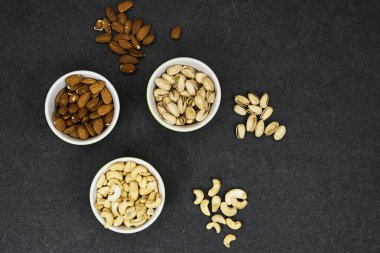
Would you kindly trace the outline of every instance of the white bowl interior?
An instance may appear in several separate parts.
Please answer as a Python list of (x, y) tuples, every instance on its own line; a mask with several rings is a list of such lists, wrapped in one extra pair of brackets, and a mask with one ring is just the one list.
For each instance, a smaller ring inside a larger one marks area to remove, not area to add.
[[(101, 75), (91, 71), (82, 70), (78, 70), (66, 74), (61, 77), (53, 84), (48, 93), (46, 98), (45, 105), (45, 113), (46, 119), (52, 131), (61, 139), (69, 143), (77, 145), (86, 145), (94, 143), (99, 141), (108, 135), (112, 130), (116, 124), (119, 116), (120, 110), (120, 103), (118, 95), (115, 89), (111, 83), (107, 79)], [(109, 90), (113, 98), (114, 108), (114, 115), (111, 124), (107, 127), (104, 130), (101, 134), (94, 137), (91, 137), (86, 140), (81, 140), (64, 134), (56, 129), (53, 123), (52, 116), (55, 110), (55, 105), (54, 101), (56, 96), (58, 92), (66, 86), (65, 81), (66, 77), (74, 74), (78, 74), (82, 75), (86, 77), (91, 77), (97, 79), (102, 80), (106, 82), (106, 86)]]
[(157, 180), (158, 184), (159, 192), (162, 199), (160, 206), (156, 208), (154, 213), (150, 219), (145, 223), (141, 226), (136, 228), (128, 228), (124, 226), (114, 227), (110, 227), (109, 229), (115, 232), (122, 233), (135, 233), (143, 230), (153, 224), (160, 214), (163, 208), (165, 200), (165, 189), (163, 181), (160, 175), (156, 169), (150, 164), (145, 161), (138, 158), (130, 157), (125, 157), (123, 158), (119, 158), (112, 161), (103, 166), (98, 172), (94, 178), (91, 184), (90, 191), (90, 202), (91, 208), (94, 214), (100, 223), (104, 226), (105, 220), (100, 216), (100, 212), (94, 206), (96, 198), (96, 189), (97, 191), (96, 185), (98, 178), (99, 180), (100, 175), (108, 171), (108, 168), (111, 164), (122, 161), (122, 162), (133, 161), (146, 167), (152, 174)]
[[(184, 57), (175, 58), (168, 61), (159, 66), (152, 75), (148, 83), (147, 92), (147, 100), (149, 108), (151, 112), (154, 117), (160, 124), (169, 129), (180, 132), (188, 132), (196, 130), (206, 125), (215, 115), (219, 107), (221, 98), (221, 89), (219, 81), (217, 77), (210, 67), (209, 67), (204, 63), (198, 60), (192, 58)], [(203, 121), (194, 123), (190, 125), (186, 125), (182, 126), (171, 125), (164, 121), (160, 116), (156, 106), (156, 102), (154, 97), (153, 92), (156, 86), (154, 80), (162, 75), (166, 70), (170, 66), (175, 64), (188, 65), (204, 73), (211, 78), (214, 83), (216, 95), (216, 98), (207, 117)]]

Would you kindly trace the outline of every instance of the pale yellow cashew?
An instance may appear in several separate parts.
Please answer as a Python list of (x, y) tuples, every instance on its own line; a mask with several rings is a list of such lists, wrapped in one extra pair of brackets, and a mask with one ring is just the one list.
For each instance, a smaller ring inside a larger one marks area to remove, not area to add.
[(136, 209), (133, 205), (133, 207), (128, 208), (125, 213), (125, 219), (129, 220), (133, 219), (136, 215)]
[(220, 208), (223, 214), (229, 217), (236, 215), (237, 211), (238, 210), (234, 207), (229, 207), (226, 202), (222, 202)]
[(141, 216), (141, 217), (130, 221), (130, 222), (133, 226), (138, 227), (145, 223), (147, 219), (147, 216), (145, 215), (143, 216)]
[(128, 173), (132, 171), (136, 166), (136, 163), (131, 161), (129, 161), (125, 164), (124, 168), (124, 172)]
[(204, 198), (204, 194), (203, 191), (202, 191), (199, 189), (194, 189), (193, 192), (195, 194), (196, 198), (194, 202), (194, 204), (198, 205), (199, 204), (201, 203)]
[(234, 198), (232, 198), (231, 203), (232, 201), (232, 206), (236, 207), (238, 209), (242, 209), (246, 207), (248, 203), (246, 200), (240, 201)]
[(227, 234), (229, 235), (226, 235), (223, 241), (223, 244), (228, 248), (230, 248), (230, 243), (235, 240), (236, 240), (236, 236), (232, 234)]
[(221, 229), (220, 225), (217, 223), (215, 222), (211, 222), (207, 224), (206, 227), (207, 230), (211, 230), (213, 227), (217, 233), (220, 233)]
[(222, 215), (218, 214), (216, 214), (212, 216), (212, 221), (215, 222), (222, 224), (226, 225), (224, 224), (226, 224), (226, 220), (225, 219)]
[(106, 174), (107, 181), (108, 180), (112, 179), (114, 178), (120, 181), (124, 180), (123, 179), (123, 174), (121, 172), (115, 171), (108, 171)]
[(111, 206), (111, 211), (114, 216), (119, 216), (120, 214), (119, 215), (118, 210), (119, 202), (113, 202)]
[(211, 201), (212, 211), (213, 212), (217, 212), (220, 206), (221, 202), (221, 198), (218, 196), (213, 196)]
[(153, 201), (156, 199), (156, 193), (155, 192), (151, 192), (148, 197), (148, 200)]
[(242, 225), (240, 221), (236, 221), (234, 222), (231, 218), (227, 218), (226, 221), (227, 226), (232, 229), (235, 230), (240, 229)]
[(105, 222), (104, 227), (107, 228), (111, 227), (112, 226), (114, 221), (113, 214), (109, 212), (101, 212), (101, 217), (105, 219)]
[(107, 199), (112, 202), (113, 202), (117, 200), (118, 200), (121, 195), (121, 189), (117, 184), (115, 188), (114, 186), (114, 193), (113, 195), (109, 195)]
[(107, 186), (118, 185), (121, 189), (122, 187), (122, 185), (120, 181), (116, 179), (111, 179), (107, 182)]
[(117, 217), (114, 221), (113, 226), (118, 227), (116, 226), (120, 226), (123, 222), (124, 219), (123, 216), (117, 216)]
[(124, 167), (125, 166), (123, 162), (117, 162), (113, 164), (108, 167), (108, 170), (111, 171), (123, 171)]
[(238, 199), (243, 199), (243, 200), (247, 199), (247, 195), (246, 192), (240, 189), (232, 189), (226, 193), (225, 197), (225, 201), (228, 205), (232, 205), (232, 200), (233, 198)]
[(137, 200), (139, 196), (138, 183), (137, 181), (132, 181), (130, 184), (129, 198), (131, 198), (131, 200)]
[(138, 175), (139, 174), (145, 172), (147, 172), (147, 168), (145, 166), (141, 165), (138, 165), (132, 170), (131, 175), (132, 179), (136, 180)]
[(203, 199), (205, 200), (202, 200), (200, 204), (200, 208), (203, 214), (207, 215), (205, 216), (210, 216), (210, 212), (208, 207), (209, 201), (208, 199)]
[(213, 185), (211, 189), (208, 192), (208, 196), (212, 197), (216, 195), (219, 191), (221, 187), (221, 183), (220, 180), (216, 179), (213, 179), (212, 181)]
[(96, 185), (98, 187), (96, 188), (101, 188), (102, 187), (104, 182), (106, 179), (105, 175), (103, 173), (99, 178)]
[(160, 199), (162, 198), (155, 198), (157, 199), (153, 202), (154, 201), (150, 201), (148, 200), (145, 204), (145, 206), (148, 208), (156, 208), (160, 205), (162, 200)]
[(119, 202), (118, 209), (118, 210), (121, 215), (124, 215), (128, 206), (129, 206), (129, 203), (125, 201), (124, 201), (120, 203)]
[(103, 187), (97, 190), (98, 193), (105, 197), (107, 196), (110, 190), (110, 187), (106, 186), (104, 187)]
[(143, 196), (146, 195), (150, 194), (152, 191), (151, 189), (144, 188), (140, 188), (139, 190), (139, 194)]

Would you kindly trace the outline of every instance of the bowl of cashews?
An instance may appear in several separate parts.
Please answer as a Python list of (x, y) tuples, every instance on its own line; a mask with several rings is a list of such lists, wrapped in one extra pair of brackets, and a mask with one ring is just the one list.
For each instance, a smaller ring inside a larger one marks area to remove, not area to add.
[(90, 191), (90, 205), (95, 216), (104, 227), (118, 233), (135, 233), (143, 230), (153, 224), (160, 214), (163, 208), (165, 200), (165, 189), (163, 181), (159, 173), (152, 165), (141, 159), (132, 157), (119, 158), (109, 162), (100, 169), (92, 181)]

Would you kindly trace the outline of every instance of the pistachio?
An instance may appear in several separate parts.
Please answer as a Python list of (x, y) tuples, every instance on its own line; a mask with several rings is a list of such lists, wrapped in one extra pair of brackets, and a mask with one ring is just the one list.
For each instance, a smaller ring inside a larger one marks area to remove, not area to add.
[(192, 120), (196, 118), (196, 112), (193, 107), (187, 107), (185, 111), (185, 114), (187, 119)]
[(275, 122), (272, 122), (266, 126), (264, 132), (266, 136), (269, 136), (276, 132), (277, 128), (278, 130), (279, 124), (280, 123), (273, 121)]
[(168, 73), (166, 74), (173, 76), (179, 73), (182, 69), (182, 65), (173, 65), (169, 67), (168, 67), (166, 72)]
[(238, 124), (235, 131), (236, 133), (236, 137), (239, 139), (244, 139), (246, 130), (244, 124)]
[(191, 96), (195, 96), (196, 94), (196, 92), (198, 88), (197, 84), (195, 80), (187, 80), (185, 83), (186, 90), (188, 91)]
[(251, 104), (254, 105), (259, 105), (259, 98), (253, 93), (248, 93), (248, 98)]
[(207, 74), (205, 74), (201, 72), (197, 72), (195, 75), (195, 79), (198, 83), (202, 83), (202, 79), (207, 76), (205, 75)]
[(154, 92), (154, 96), (157, 97), (162, 96), (160, 97), (164, 96), (166, 96), (170, 93), (169, 92), (168, 90), (159, 89), (155, 89)]
[(161, 114), (163, 118), (168, 124), (173, 125), (176, 123), (176, 117), (169, 113), (165, 112)]
[(175, 78), (176, 77), (172, 76), (169, 75), (165, 73), (160, 76), (172, 85), (175, 84)]
[(215, 88), (213, 83), (211, 79), (208, 77), (206, 77), (202, 79), (202, 83), (206, 91), (214, 91)]
[(247, 120), (246, 124), (246, 128), (247, 132), (254, 132), (255, 126), (256, 128), (257, 119), (256, 115), (250, 115)]
[(262, 112), (262, 108), (260, 106), (252, 105), (248, 105), (248, 107), (247, 112), (251, 114), (258, 115), (260, 115)]
[(260, 99), (259, 104), (261, 108), (263, 108), (267, 107), (267, 106), (269, 102), (269, 95), (266, 93), (264, 93)]
[(260, 116), (260, 120), (261, 119), (264, 121), (269, 118), (272, 114), (273, 112), (273, 108), (269, 106), (267, 106), (263, 111)]
[(169, 93), (169, 97), (172, 102), (177, 103), (179, 99), (180, 96), (178, 91), (177, 90), (173, 90), (173, 88)]
[(286, 132), (286, 127), (283, 125), (282, 125), (278, 127), (274, 134), (274, 139), (277, 140), (281, 140), (284, 136)]
[(235, 105), (234, 108), (235, 113), (239, 114), (237, 115), (245, 116), (247, 112), (246, 112), (245, 108), (244, 108), (240, 105)]
[(195, 69), (189, 66), (183, 66), (183, 67), (181, 71), (182, 74), (186, 77), (190, 79), (194, 79), (196, 73)]
[(175, 103), (171, 102), (169, 102), (166, 107), (167, 107), (167, 111), (176, 117), (179, 117), (180, 113), (180, 111), (178, 107)]
[(203, 109), (205, 109), (204, 104), (205, 106), (204, 102), (205, 102), (204, 98), (200, 95), (198, 95), (194, 98), (195, 104), (198, 108), (202, 110)]
[(207, 102), (211, 104), (215, 102), (216, 96), (215, 92), (207, 92), (206, 96)]
[(248, 106), (250, 104), (250, 100), (247, 98), (241, 95), (237, 95), (236, 97), (235, 95), (235, 102), (239, 105), (244, 106)]
[(178, 81), (176, 87), (176, 88), (178, 91), (179, 92), (183, 92), (185, 90), (186, 84), (185, 86), (186, 78), (184, 75), (179, 75), (178, 77)]
[(196, 115), (196, 121), (200, 122), (201, 121), (202, 121), (207, 117), (208, 113), (206, 110), (200, 110)]
[(257, 137), (261, 137), (263, 135), (265, 126), (264, 127), (264, 122), (263, 120), (259, 120), (256, 125), (255, 130), (255, 136)]
[(160, 78), (156, 78), (155, 81), (155, 83), (160, 89), (168, 91), (171, 89), (171, 84), (167, 81), (164, 79)]

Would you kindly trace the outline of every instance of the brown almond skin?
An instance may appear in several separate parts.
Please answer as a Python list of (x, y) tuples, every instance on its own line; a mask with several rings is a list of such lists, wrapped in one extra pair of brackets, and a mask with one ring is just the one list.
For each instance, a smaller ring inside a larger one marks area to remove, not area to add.
[(65, 81), (68, 86), (73, 86), (80, 83), (82, 81), (83, 77), (82, 75), (74, 74), (75, 75), (71, 75), (65, 78)]
[(113, 105), (111, 104), (105, 104), (100, 106), (99, 106), (97, 110), (97, 113), (102, 116), (105, 115), (113, 109)]
[(90, 96), (93, 98), (95, 98), (99, 96), (100, 94), (100, 92), (96, 93), (94, 93)]
[(86, 107), (84, 108), (88, 108), (86, 109), (90, 110), (96, 107), (99, 102), (99, 98), (95, 98), (90, 100), (86, 103)]
[(124, 28), (122, 24), (118, 22), (112, 22), (111, 26), (113, 30), (119, 33), (124, 33)]
[(76, 132), (77, 126), (78, 125), (72, 125), (68, 127), (63, 131), (63, 133), (68, 134), (71, 132)]
[(107, 87), (103, 88), (105, 89), (102, 89), (101, 93), (101, 97), (104, 103), (105, 104), (107, 105), (112, 103), (113, 99), (111, 94)]
[(63, 88), (63, 89), (59, 91), (55, 98), (55, 105), (58, 106), (59, 106), (61, 98), (63, 94), (66, 90), (66, 88)]
[(94, 26), (94, 30), (101, 31), (103, 30), (103, 24), (102, 20), (97, 20)]
[(130, 35), (132, 45), (134, 45), (132, 46), (138, 50), (141, 48), (140, 44), (137, 39), (136, 39), (134, 35)]
[(63, 119), (66, 120), (70, 119), (71, 118), (71, 114), (69, 113), (65, 113), (67, 114), (63, 115)]
[(112, 35), (109, 33), (102, 33), (104, 34), (100, 34), (95, 37), (95, 41), (99, 43), (103, 43), (101, 44), (107, 43), (112, 40)]
[(90, 136), (95, 136), (96, 134), (92, 126), (90, 126), (92, 125), (86, 122), (84, 122), (84, 125), (88, 132)]
[(142, 44), (146, 46), (147, 45), (149, 45), (153, 43), (155, 39), (155, 35), (151, 34), (150, 34), (146, 36), (142, 42)]
[(66, 125), (65, 121), (61, 118), (56, 118), (53, 122), (53, 123), (55, 127), (58, 131), (63, 132), (65, 130), (66, 126)]
[(78, 83), (78, 84), (70, 86), (68, 84), (67, 89), (70, 91), (66, 92), (69, 94), (67, 95), (70, 95), (74, 92), (72, 91), (76, 91), (81, 85), (81, 83)]
[(101, 80), (98, 80), (97, 82), (90, 86), (90, 89), (91, 93), (97, 93), (101, 91), (105, 86), (106, 85), (105, 81)]
[(89, 118), (91, 119), (95, 119), (100, 117), (102, 116), (97, 113), (97, 112), (93, 112), (89, 114)]
[(69, 98), (69, 103), (74, 103), (78, 100), (79, 96), (78, 94), (74, 93), (70, 95)]
[(119, 42), (120, 40), (124, 40), (129, 41), (130, 39), (130, 37), (128, 35), (124, 34), (116, 34), (113, 38), (113, 40)]
[(60, 106), (63, 107), (67, 106), (68, 102), (68, 96), (67, 92), (64, 92), (61, 97), (60, 100)]
[(130, 34), (132, 27), (133, 24), (131, 20), (126, 20), (124, 24), (124, 30), (125, 34), (128, 34), (126, 35)]
[(85, 126), (79, 125), (77, 128), (77, 132), (79, 139), (83, 139), (82, 140), (88, 139), (89, 135), (89, 134)]
[(75, 103), (73, 103), (69, 105), (68, 110), (69, 113), (72, 114), (76, 113), (79, 109), (77, 104)]
[(150, 30), (150, 26), (149, 24), (145, 24), (145, 26), (144, 24), (136, 34), (136, 39), (139, 41), (143, 41), (147, 35), (148, 35)]
[(132, 25), (132, 29), (131, 31), (134, 36), (140, 29), (142, 25), (142, 21), (141, 19), (138, 19), (134, 20), (134, 21)]
[(133, 5), (133, 1), (131, 0), (127, 0), (129, 1), (124, 1), (119, 3), (117, 7), (118, 11), (120, 12), (124, 12), (130, 9), (130, 7), (131, 9)]
[(118, 13), (118, 22), (123, 25), (124, 25), (124, 24), (127, 19), (127, 17), (125, 13)]
[(124, 73), (131, 74), (133, 74), (136, 70), (136, 69), (135, 65), (131, 64), (122, 64), (120, 67), (120, 71)]
[(89, 120), (89, 116), (85, 115), (87, 116), (83, 116), (85, 117), (81, 118), (81, 121), (82, 123), (90, 121)]
[(132, 43), (126, 40), (119, 40), (118, 43), (120, 47), (125, 49), (129, 49), (133, 48), (133, 47)]
[(139, 63), (139, 60), (137, 58), (127, 54), (120, 56), (118, 60), (120, 62), (118, 63), (126, 64), (124, 63), (134, 64), (134, 65)]
[(92, 126), (96, 134), (100, 134), (103, 130), (104, 126), (103, 120), (100, 118), (96, 118), (98, 119), (94, 119), (93, 122)]
[(81, 82), (81, 83), (86, 84), (92, 84), (96, 82), (98, 80), (88, 77), (84, 77)]
[(108, 44), (109, 49), (114, 52), (114, 53), (119, 54), (121, 55), (126, 53), (125, 49), (121, 48), (117, 42), (115, 41), (110, 41)]
[(111, 33), (111, 26), (110, 21), (106, 18), (101, 22), (103, 22), (103, 26), (106, 33)]
[(171, 37), (173, 40), (177, 40), (180, 39), (182, 32), (182, 27), (180, 26), (175, 26), (171, 31)]
[(88, 109), (85, 107), (81, 108), (80, 108), (78, 112), (78, 116), (81, 118), (85, 117), (88, 113)]
[(106, 8), (106, 15), (109, 21), (110, 20), (112, 22), (116, 22), (118, 19), (116, 14), (112, 7), (108, 6)]
[(89, 85), (83, 85), (79, 87), (76, 91), (77, 94), (80, 95), (81, 95), (87, 91), (89, 91)]
[(61, 107), (58, 109), (58, 113), (63, 116), (64, 115), (68, 112), (68, 107)]
[(80, 96), (77, 102), (77, 104), (79, 108), (83, 108), (91, 97), (91, 92), (87, 92), (89, 91), (86, 92)]
[(71, 120), (75, 123), (77, 123), (81, 121), (81, 118), (77, 115), (79, 114), (74, 113), (76, 114), (74, 114), (71, 116)]
[(104, 121), (106, 126), (109, 126), (111, 124), (113, 117), (114, 111), (112, 110), (104, 116)]
[(145, 55), (144, 53), (140, 51), (135, 49), (136, 48), (133, 48), (129, 50), (129, 54), (134, 57), (140, 58), (145, 56)]
[(68, 119), (64, 122), (66, 123), (66, 127), (70, 127), (70, 126), (74, 125), (74, 124), (71, 119)]

